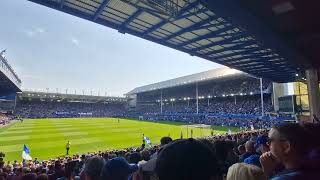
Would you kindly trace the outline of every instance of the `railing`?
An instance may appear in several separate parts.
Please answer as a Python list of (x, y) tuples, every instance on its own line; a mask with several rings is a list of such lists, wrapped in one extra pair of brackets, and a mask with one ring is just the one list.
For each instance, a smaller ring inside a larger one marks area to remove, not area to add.
[(16, 86), (20, 88), (21, 86), (21, 81), (20, 79), (14, 71), (13, 69), (7, 61), (6, 58), (1, 55), (0, 56), (0, 71), (6, 75)]

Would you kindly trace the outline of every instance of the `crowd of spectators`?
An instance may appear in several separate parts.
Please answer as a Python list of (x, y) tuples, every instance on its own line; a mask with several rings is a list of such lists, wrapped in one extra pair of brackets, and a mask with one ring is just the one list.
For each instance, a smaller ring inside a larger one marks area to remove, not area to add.
[(0, 127), (3, 126), (10, 124), (11, 121), (15, 120), (14, 116), (12, 114), (4, 113), (0, 113)]
[(5, 163), (5, 157), (3, 153), (0, 153), (0, 180), (72, 180), (76, 179), (85, 180), (177, 180), (262, 180), (266, 179), (279, 180), (311, 180), (318, 179), (320, 175), (319, 169), (320, 165), (320, 143), (316, 140), (319, 135), (319, 124), (310, 124), (302, 125), (291, 123), (275, 125), (271, 130), (244, 131), (234, 134), (218, 135), (200, 139), (181, 139), (173, 140), (169, 137), (163, 137), (160, 144), (147, 148), (144, 141), (141, 146), (142, 147), (102, 152), (102, 151), (80, 155), (75, 155), (68, 157), (62, 157), (45, 161), (38, 160), (19, 162), (12, 162)]
[[(217, 126), (238, 127), (242, 128), (243, 129), (262, 129), (271, 128), (274, 124), (279, 124), (284, 121), (282, 120), (278, 120), (274, 119), (272, 120), (268, 119), (252, 118), (234, 118), (230, 117), (212, 116), (207, 115), (185, 114), (166, 114), (150, 113), (146, 113), (142, 115), (144, 116), (140, 116), (141, 119), (153, 121), (171, 121), (182, 122), (190, 124), (201, 124)], [(130, 114), (135, 118), (139, 118), (138, 114)]]
[(108, 117), (121, 116), (125, 112), (124, 103), (96, 103), (74, 102), (67, 102), (63, 101), (59, 102), (41, 101), (19, 101), (16, 107), (15, 114), (24, 118), (47, 118), (70, 117), (79, 117), (83, 116), (102, 117)]
[[(209, 99), (211, 100), (203, 99), (199, 99), (198, 110), (199, 112), (208, 113), (231, 114), (242, 114), (257, 115), (261, 115), (261, 101), (260, 97), (257, 96), (253, 97), (242, 97), (234, 98), (236, 97), (214, 98)], [(185, 113), (194, 113), (197, 109), (195, 100), (176, 100), (173, 102), (163, 102), (162, 111), (164, 113), (178, 112)], [(160, 106), (160, 102), (154, 103), (142, 104), (138, 105), (137, 111), (144, 113), (159, 113), (161, 110)], [(269, 98), (264, 98), (264, 112), (269, 112), (273, 111), (273, 107), (271, 102), (271, 98), (267, 97)]]

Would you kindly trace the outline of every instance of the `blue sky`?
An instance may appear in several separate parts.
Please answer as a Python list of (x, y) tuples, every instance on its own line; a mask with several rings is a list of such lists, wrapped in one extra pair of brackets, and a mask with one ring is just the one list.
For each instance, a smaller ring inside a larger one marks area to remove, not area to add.
[(7, 49), (6, 57), (17, 73), (22, 80), (24, 89), (43, 90), (49, 87), (50, 91), (55, 91), (64, 92), (67, 88), (69, 93), (77, 91), (78, 94), (84, 90), (88, 94), (92, 91), (96, 94), (99, 92), (104, 95), (106, 91), (108, 95), (120, 96), (136, 87), (195, 73), (219, 67), (219, 65), (212, 62), (195, 57), (127, 34), (122, 34), (112, 29), (57, 11), (23, 0), (1, 0), (0, 13), (0, 49)]

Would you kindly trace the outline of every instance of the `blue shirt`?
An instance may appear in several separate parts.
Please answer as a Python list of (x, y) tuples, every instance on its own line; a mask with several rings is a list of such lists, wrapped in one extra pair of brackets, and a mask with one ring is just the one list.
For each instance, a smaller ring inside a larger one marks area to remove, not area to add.
[(281, 172), (274, 176), (275, 177), (270, 178), (270, 180), (309, 180), (308, 176), (307, 174), (300, 170), (285, 170)]

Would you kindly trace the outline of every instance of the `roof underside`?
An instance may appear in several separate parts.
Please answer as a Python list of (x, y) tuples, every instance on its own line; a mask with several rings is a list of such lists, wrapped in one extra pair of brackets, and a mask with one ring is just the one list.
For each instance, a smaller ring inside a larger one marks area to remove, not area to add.
[[(76, 16), (117, 30), (122, 33), (128, 33), (159, 44), (185, 52), (193, 56), (197, 56), (211, 61), (231, 67), (256, 76), (265, 78), (279, 82), (288, 82), (294, 80), (297, 67), (294, 62), (300, 57), (283, 45), (282, 41), (278, 39), (263, 26), (257, 22), (255, 32), (249, 30), (236, 21), (229, 17), (224, 13), (229, 7), (222, 8), (222, 1), (204, 0), (30, 0), (30, 1)], [(253, 26), (252, 21), (256, 20), (246, 13), (243, 13), (248, 22)], [(229, 8), (233, 11), (239, 10), (234, 7)]]
[(160, 82), (152, 84), (139, 87), (138, 87), (127, 93), (127, 95), (133, 94), (137, 94), (139, 93), (153, 91), (163, 89), (171, 88), (179, 86), (185, 86), (198, 83), (203, 83), (213, 81), (221, 80), (227, 78), (236, 78), (240, 76), (244, 76), (249, 77), (249, 75), (240, 71), (228, 68), (218, 68), (220, 69), (215, 69), (203, 72), (185, 76)]
[(21, 87), (21, 81), (7, 61), (6, 58), (5, 59), (1, 53), (0, 54), (0, 95), (6, 95), (18, 92), (21, 92), (20, 85)]

